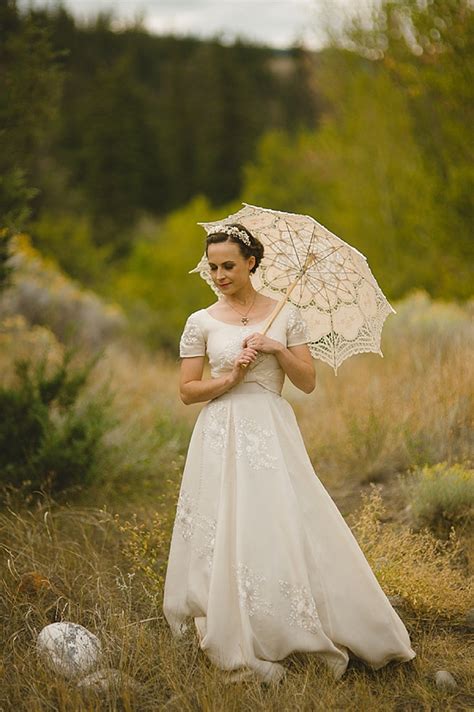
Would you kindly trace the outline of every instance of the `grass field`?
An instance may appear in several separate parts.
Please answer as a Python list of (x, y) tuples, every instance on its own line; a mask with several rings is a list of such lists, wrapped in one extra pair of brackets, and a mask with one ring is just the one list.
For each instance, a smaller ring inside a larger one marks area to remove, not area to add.
[[(106, 434), (94, 482), (60, 497), (29, 492), (27, 484), (4, 488), (0, 521), (0, 607), (2, 622), (0, 656), (0, 710), (60, 710), (317, 710), (372, 711), (465, 710), (474, 709), (474, 684), (472, 676), (472, 629), (465, 617), (474, 604), (472, 582), (474, 560), (472, 438), (473, 345), (472, 308), (432, 302), (421, 292), (395, 306), (398, 314), (387, 319), (382, 345), (384, 358), (370, 353), (352, 358), (341, 367), (337, 378), (327, 366), (316, 361), (318, 386), (308, 397), (286, 384), (284, 393), (294, 408), (316, 472), (351, 527), (382, 586), (407, 626), (417, 657), (409, 663), (391, 663), (377, 672), (353, 658), (345, 675), (336, 683), (316, 655), (295, 653), (284, 661), (289, 670), (278, 687), (266, 686), (252, 680), (227, 685), (224, 673), (211, 665), (191, 633), (178, 643), (171, 638), (161, 607), (166, 562), (182, 470), (192, 426), (201, 406), (184, 406), (178, 399), (178, 362), (122, 343), (108, 346), (92, 374), (86, 397), (102, 398), (106, 384), (112, 393), (115, 423)], [(80, 693), (74, 680), (52, 674), (35, 652), (35, 640), (41, 628), (60, 619), (82, 624), (101, 638), (104, 650), (103, 666), (120, 670), (126, 676), (109, 697)], [(12, 362), (20, 355), (37, 358), (47, 345), (50, 363), (59, 358), (64, 346), (46, 327), (31, 327), (20, 319), (2, 325), (0, 363), (5, 383), (14, 384)], [(433, 678), (438, 669), (451, 671), (458, 686), (452, 691), (438, 689)]]

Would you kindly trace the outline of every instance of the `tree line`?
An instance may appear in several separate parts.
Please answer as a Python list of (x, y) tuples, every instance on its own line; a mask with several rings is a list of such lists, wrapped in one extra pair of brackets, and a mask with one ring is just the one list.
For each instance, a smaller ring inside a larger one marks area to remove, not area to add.
[[(355, 18), (329, 30), (327, 46), (317, 53), (298, 47), (283, 52), (241, 41), (228, 47), (217, 40), (153, 36), (138, 24), (117, 32), (107, 13), (81, 26), (65, 8), (20, 11), (13, 0), (0, 5), (0, 207), (3, 227), (28, 230), (36, 247), (53, 259), (71, 276), (125, 307), (151, 344), (173, 349), (188, 309), (210, 303), (209, 288), (195, 275), (186, 275), (202, 255), (204, 232), (195, 222), (213, 220), (239, 209), (241, 201), (311, 215), (366, 255), (372, 270), (388, 298), (398, 299), (419, 286), (433, 297), (464, 300), (472, 296), (473, 273), (474, 169), (472, 133), (474, 98), (474, 12), (470, 0), (434, 0), (421, 4), (406, 0), (383, 0), (375, 7), (369, 24)], [(5, 262), (7, 234), (0, 234), (0, 263)], [(175, 284), (181, 285), (179, 300), (169, 302)]]

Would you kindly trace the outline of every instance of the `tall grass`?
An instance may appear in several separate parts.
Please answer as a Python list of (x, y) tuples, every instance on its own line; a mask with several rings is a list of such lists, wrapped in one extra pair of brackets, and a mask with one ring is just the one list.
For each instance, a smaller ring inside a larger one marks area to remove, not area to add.
[(316, 362), (317, 386), (312, 395), (303, 397), (287, 386), (287, 396), (294, 399), (294, 407), (310, 454), (318, 472), (325, 481), (336, 488), (384, 480), (415, 465), (435, 464), (441, 461), (452, 463), (469, 459), (473, 451), (474, 360), (472, 356), (474, 344), (473, 303), (463, 306), (433, 302), (422, 292), (417, 292), (396, 306), (397, 314), (389, 317), (384, 328), (382, 343), (383, 358), (374, 354), (360, 354), (343, 363), (336, 378), (328, 365)]
[[(179, 642), (172, 639), (162, 613), (162, 578), (159, 564), (167, 557), (167, 536), (156, 513), (142, 513), (128, 521), (106, 508), (66, 507), (46, 498), (33, 509), (0, 512), (0, 614), (4, 623), (0, 651), (1, 686), (0, 703), (5, 709), (106, 710), (236, 710), (343, 710), (468, 709), (474, 698), (470, 673), (469, 641), (457, 619), (469, 602), (468, 581), (455, 564), (454, 549), (443, 555), (427, 544), (424, 535), (392, 527), (380, 521), (380, 499), (372, 495), (355, 515), (353, 525), (369, 557), (384, 552), (385, 562), (374, 568), (387, 592), (405, 592), (407, 605), (400, 610), (418, 655), (409, 665), (393, 662), (376, 672), (355, 658), (341, 680), (335, 682), (320, 659), (314, 654), (294, 653), (286, 659), (287, 674), (278, 687), (265, 687), (254, 680), (226, 686), (224, 673), (209, 663), (191, 632)], [(104, 654), (101, 667), (119, 669), (143, 685), (135, 691), (126, 678), (107, 702), (94, 693), (83, 699), (76, 686), (76, 680), (53, 674), (35, 652), (35, 640), (42, 627), (58, 619), (79, 622), (101, 638)], [(454, 692), (437, 691), (432, 675), (439, 668), (453, 670), (458, 686)], [(436, 570), (443, 587), (437, 591)], [(41, 577), (42, 586), (31, 585)]]
[[(267, 688), (253, 681), (225, 686), (223, 673), (208, 662), (191, 633), (179, 643), (172, 639), (161, 609), (163, 582), (179, 487), (192, 425), (202, 405), (184, 406), (178, 398), (179, 362), (159, 353), (151, 354), (136, 345), (107, 341), (87, 384), (87, 398), (100, 398), (106, 386), (113, 392), (114, 423), (105, 434), (100, 472), (93, 483), (62, 505), (44, 494), (28, 504), (21, 492), (10, 492), (0, 512), (0, 615), (4, 624), (0, 634), (0, 708), (74, 710), (243, 710), (407, 710), (468, 709), (474, 707), (474, 692), (470, 675), (469, 640), (463, 617), (472, 603), (473, 535), (454, 518), (452, 535), (440, 541), (431, 530), (410, 528), (402, 508), (406, 505), (401, 489), (390, 517), (378, 489), (364, 495), (368, 482), (397, 483), (396, 475), (406, 474), (414, 485), (423, 467), (442, 463), (450, 469), (472, 457), (472, 307), (433, 303), (421, 292), (396, 305), (397, 313), (387, 320), (382, 345), (384, 359), (372, 354), (360, 355), (343, 364), (336, 379), (332, 370), (317, 361), (317, 389), (307, 397), (286, 384), (284, 394), (291, 400), (317, 473), (336, 499), (352, 492), (362, 495), (361, 508), (347, 517), (384, 590), (400, 598), (400, 611), (418, 655), (409, 665), (391, 664), (376, 672), (355, 659), (344, 677), (336, 684), (316, 655), (296, 653), (287, 659), (288, 673), (279, 688)], [(36, 656), (34, 644), (41, 627), (55, 620), (72, 620), (86, 626), (104, 642), (105, 664), (130, 674), (145, 686), (134, 692), (125, 682), (109, 701), (82, 698), (73, 682), (53, 675)], [(60, 364), (65, 346), (47, 325), (31, 325), (24, 317), (10, 316), (0, 326), (0, 368), (5, 386), (14, 383), (13, 363), (17, 357), (41, 358), (45, 353), (50, 364)], [(437, 690), (433, 678), (436, 669), (451, 669), (459, 685), (454, 692)], [(425, 490), (425, 500), (434, 495), (432, 488)], [(82, 356), (87, 360), (90, 343)]]

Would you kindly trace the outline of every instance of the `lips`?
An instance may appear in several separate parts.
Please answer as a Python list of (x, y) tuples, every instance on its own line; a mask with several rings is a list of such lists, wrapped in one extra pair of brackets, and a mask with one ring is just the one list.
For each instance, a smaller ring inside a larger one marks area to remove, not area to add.
[(225, 287), (230, 285), (232, 283), (227, 283), (219, 284), (218, 282), (218, 286), (221, 287)]

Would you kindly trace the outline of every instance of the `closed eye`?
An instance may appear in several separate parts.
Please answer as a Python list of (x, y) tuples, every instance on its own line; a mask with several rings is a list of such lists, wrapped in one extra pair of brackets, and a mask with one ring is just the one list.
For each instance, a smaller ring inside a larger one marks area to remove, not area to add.
[[(235, 265), (234, 263), (228, 263), (230, 264), (225, 264), (224, 263), (223, 268), (227, 270), (231, 270)], [(217, 268), (217, 266), (213, 264), (210, 264), (210, 267), (211, 271), (215, 271)]]

